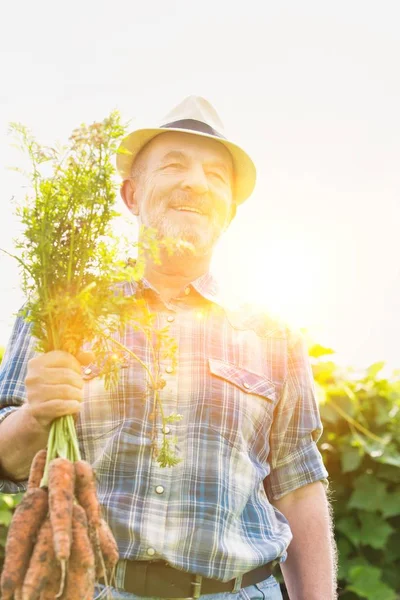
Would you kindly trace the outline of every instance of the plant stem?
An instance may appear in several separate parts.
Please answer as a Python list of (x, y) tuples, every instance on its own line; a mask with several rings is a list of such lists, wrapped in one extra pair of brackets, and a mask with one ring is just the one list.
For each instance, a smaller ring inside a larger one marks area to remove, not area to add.
[(331, 398), (328, 403), (333, 406), (333, 407), (347, 422), (366, 435), (366, 436), (383, 445), (387, 445), (387, 442), (381, 438), (380, 438), (361, 425), (336, 404)]

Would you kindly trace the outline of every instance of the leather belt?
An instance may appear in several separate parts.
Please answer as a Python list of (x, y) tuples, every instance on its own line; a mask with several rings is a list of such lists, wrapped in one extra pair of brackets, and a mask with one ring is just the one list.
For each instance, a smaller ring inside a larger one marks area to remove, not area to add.
[(124, 586), (125, 591), (139, 596), (165, 598), (195, 599), (204, 594), (214, 594), (222, 592), (237, 592), (242, 588), (259, 583), (271, 576), (274, 568), (279, 561), (275, 560), (246, 573), (241, 577), (225, 582), (182, 571), (174, 568), (164, 561), (127, 561), (126, 566)]

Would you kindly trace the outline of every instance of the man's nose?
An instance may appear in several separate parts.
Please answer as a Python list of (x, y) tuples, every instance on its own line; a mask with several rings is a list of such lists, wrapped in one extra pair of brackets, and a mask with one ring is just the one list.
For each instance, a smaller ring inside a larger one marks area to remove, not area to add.
[(203, 165), (197, 164), (193, 165), (186, 171), (184, 179), (182, 182), (182, 188), (186, 190), (190, 190), (200, 195), (208, 193), (209, 190), (207, 178), (204, 172)]

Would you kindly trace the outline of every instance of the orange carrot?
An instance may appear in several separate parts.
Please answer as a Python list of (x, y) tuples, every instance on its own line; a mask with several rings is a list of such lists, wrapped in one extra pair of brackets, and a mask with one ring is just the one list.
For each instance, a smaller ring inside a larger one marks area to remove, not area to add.
[(84, 509), (78, 505), (74, 505), (73, 512), (72, 537), (72, 542), (71, 555), (68, 567), (66, 587), (64, 592), (63, 599), (68, 600), (91, 600), (94, 594), (95, 580), (95, 564), (93, 550), (89, 539), (87, 519)]
[(21, 587), (19, 587), (15, 590), (14, 595), (14, 600), (22, 600), (22, 591)]
[(97, 496), (95, 478), (93, 470), (90, 464), (83, 460), (75, 462), (76, 486), (76, 495), (80, 504), (85, 510), (88, 521), (89, 527), (97, 531), (100, 525), (101, 515), (101, 508)]
[(100, 550), (99, 531), (101, 516), (101, 508), (97, 496), (95, 477), (92, 467), (87, 461), (82, 460), (75, 462), (76, 486), (76, 496), (78, 501), (85, 511), (88, 522), (89, 537), (95, 553), (95, 556), (101, 559)]
[(28, 487), (28, 491), (32, 489), (40, 487), (40, 483), (43, 476), (46, 461), (47, 453), (47, 449), (43, 449), (36, 453), (32, 463), (29, 476)]
[[(119, 558), (119, 554), (118, 547), (115, 540), (111, 530), (107, 523), (103, 518), (100, 522), (99, 532), (100, 548), (106, 569), (111, 575), (117, 563)], [(99, 575), (104, 577), (104, 575)]]
[(37, 541), (35, 545), (29, 565), (24, 581), (22, 591), (22, 600), (37, 600), (42, 590), (51, 576), (53, 570), (56, 562), (53, 545), (53, 540), (51, 524), (48, 517), (44, 522), (40, 530)]
[(46, 516), (48, 508), (48, 497), (47, 490), (40, 488), (36, 488), (26, 493), (14, 514), (8, 533), (5, 551), (5, 560), (1, 580), (1, 594), (2, 600), (11, 600), (17, 588), (22, 587), (22, 585), (38, 530), (41, 526)]
[(55, 562), (53, 569), (51, 578), (50, 578), (42, 591), (40, 596), (40, 600), (55, 600), (59, 591), (61, 582), (61, 569), (59, 565)]
[(54, 548), (56, 556), (59, 561), (67, 561), (70, 555), (71, 539), (72, 515), (74, 496), (74, 485), (75, 479), (74, 464), (69, 460), (62, 458), (56, 458), (51, 461), (49, 467), (49, 497), (50, 519), (53, 532), (53, 538)]

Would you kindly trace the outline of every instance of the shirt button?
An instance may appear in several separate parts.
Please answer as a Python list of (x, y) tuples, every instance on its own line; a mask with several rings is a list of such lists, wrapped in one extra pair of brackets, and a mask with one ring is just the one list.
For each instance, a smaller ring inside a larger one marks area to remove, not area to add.
[(246, 382), (243, 383), (245, 384), (243, 384), (246, 389), (250, 389), (250, 385)]
[(172, 322), (174, 322), (175, 318), (171, 315), (170, 314), (167, 318), (167, 321), (171, 323)]
[(163, 433), (168, 434), (169, 434), (171, 430), (169, 426), (165, 426), (163, 429)]
[(189, 295), (190, 293), (190, 288), (191, 287), (187, 286), (184, 291), (185, 295)]
[(89, 375), (92, 373), (92, 369), (91, 368), (87, 368), (84, 370), (84, 374)]
[(173, 373), (173, 367), (171, 366), (167, 366), (165, 369), (166, 373), (171, 374)]
[(155, 549), (150, 547), (150, 548), (147, 549), (147, 555), (152, 556), (156, 555), (155, 554)]
[(160, 485), (155, 488), (156, 493), (158, 494), (162, 494), (164, 491), (164, 487)]

